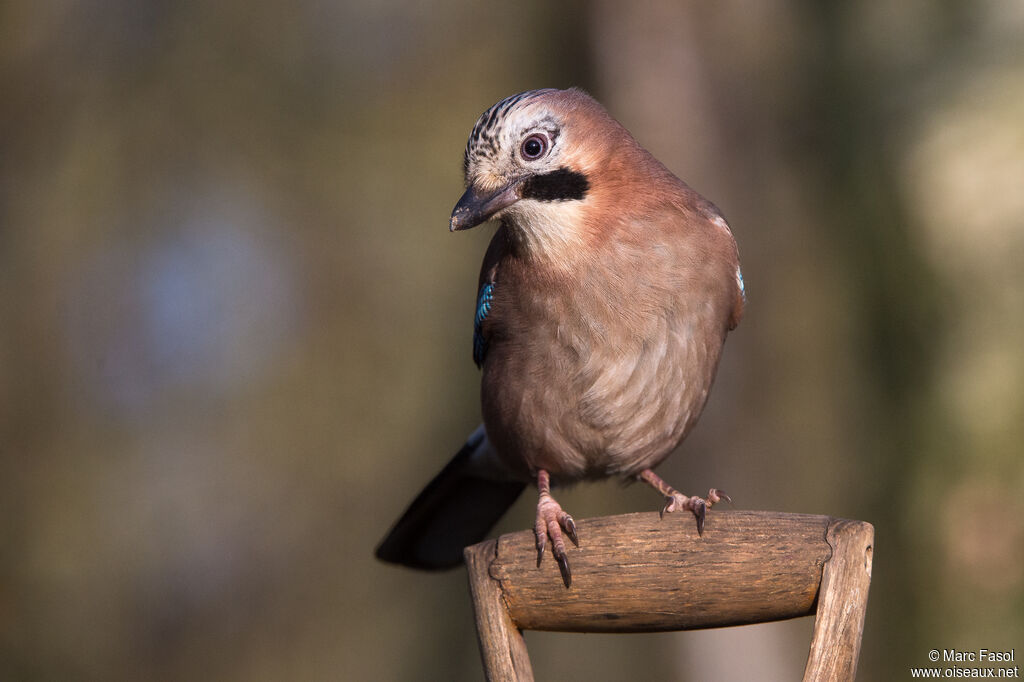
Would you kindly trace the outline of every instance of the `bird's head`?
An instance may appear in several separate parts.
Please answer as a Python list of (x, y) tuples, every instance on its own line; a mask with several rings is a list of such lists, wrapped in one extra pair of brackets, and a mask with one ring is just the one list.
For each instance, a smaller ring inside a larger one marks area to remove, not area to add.
[(453, 210), (449, 227), (453, 231), (471, 228), (496, 217), (510, 225), (513, 237), (533, 253), (563, 251), (580, 242), (587, 224), (582, 214), (593, 197), (595, 173), (603, 166), (609, 150), (619, 138), (632, 139), (591, 97), (577, 89), (561, 90), (543, 89), (523, 92), (500, 101), (482, 114), (474, 126), (466, 146), (464, 165), (467, 189)]

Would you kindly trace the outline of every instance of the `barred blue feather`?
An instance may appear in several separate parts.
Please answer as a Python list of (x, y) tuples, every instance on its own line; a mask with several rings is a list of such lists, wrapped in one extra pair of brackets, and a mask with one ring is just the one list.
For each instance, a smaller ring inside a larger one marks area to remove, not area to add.
[(487, 282), (482, 286), (478, 295), (474, 324), (473, 337), (473, 358), (476, 365), (482, 368), (487, 349), (487, 341), (482, 332), (482, 325), (490, 312), (493, 300), (494, 282)]

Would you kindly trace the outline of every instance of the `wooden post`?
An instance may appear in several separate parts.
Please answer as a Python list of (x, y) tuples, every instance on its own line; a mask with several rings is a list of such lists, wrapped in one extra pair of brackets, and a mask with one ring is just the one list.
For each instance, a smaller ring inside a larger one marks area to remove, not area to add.
[(551, 557), (546, 555), (538, 569), (533, 531), (516, 532), (470, 547), (465, 551), (484, 667), (489, 680), (533, 680), (532, 671), (520, 629), (584, 632), (645, 632), (741, 625), (818, 614), (804, 680), (852, 680), (855, 673), (870, 578), (870, 558), (873, 529), (870, 524), (809, 515), (717, 510), (708, 515), (703, 539), (697, 535), (690, 517), (644, 513), (577, 521), (581, 547), (568, 549), (574, 584), (567, 590)]
[(504, 604), (499, 586), (489, 575), (489, 566), (496, 554), (497, 540), (489, 540), (466, 549), (465, 554), (478, 634), (478, 641), (488, 682), (532, 682), (534, 678), (522, 633), (512, 621)]
[(833, 551), (831, 559), (825, 564), (818, 596), (818, 605), (810, 650), (804, 677), (805, 682), (817, 680), (853, 680), (856, 674), (871, 576), (873, 549), (873, 527), (868, 523), (835, 519), (830, 525), (826, 538)]

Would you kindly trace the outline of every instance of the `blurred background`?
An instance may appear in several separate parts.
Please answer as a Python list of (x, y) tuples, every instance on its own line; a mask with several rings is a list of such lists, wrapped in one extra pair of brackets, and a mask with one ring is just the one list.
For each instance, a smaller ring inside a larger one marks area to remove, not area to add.
[[(877, 527), (874, 573), (859, 678), (904, 679), (932, 648), (1024, 649), (1024, 296), (1024, 4), (1010, 0), (923, 2), (520, 2), (515, 4), (229, 0), (221, 3), (45, 0), (0, 7), (0, 678), (6, 680), (473, 680), (482, 678), (464, 570), (429, 575), (375, 563), (372, 549), (404, 507), (479, 423), (478, 373), (470, 359), (477, 268), (493, 228), (449, 235), (448, 214), (462, 191), (461, 154), (478, 114), (505, 95), (536, 87), (584, 86), (678, 175), (721, 207), (738, 239), (748, 293), (747, 315), (729, 343), (702, 423), (660, 473), (686, 492), (727, 489), (740, 508), (827, 514), (868, 520)], [(802, 672), (813, 622), (806, 620), (729, 630), (645, 636), (527, 634), (539, 679), (792, 680)], [(659, 508), (662, 500), (641, 487), (608, 482), (563, 491), (558, 498), (577, 518)], [(529, 528), (535, 499), (527, 493), (500, 530)]]

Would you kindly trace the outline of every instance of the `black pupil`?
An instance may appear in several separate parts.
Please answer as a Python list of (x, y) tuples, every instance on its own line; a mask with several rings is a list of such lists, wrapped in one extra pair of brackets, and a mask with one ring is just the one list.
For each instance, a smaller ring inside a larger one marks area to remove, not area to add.
[(526, 156), (530, 158), (536, 158), (543, 152), (543, 144), (538, 137), (531, 137), (526, 140), (523, 149)]

